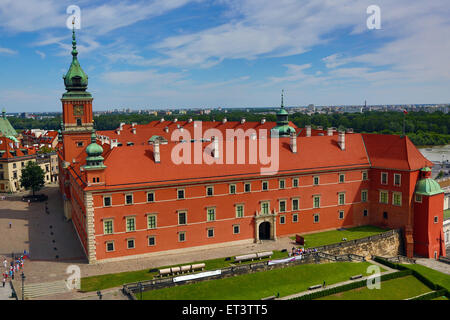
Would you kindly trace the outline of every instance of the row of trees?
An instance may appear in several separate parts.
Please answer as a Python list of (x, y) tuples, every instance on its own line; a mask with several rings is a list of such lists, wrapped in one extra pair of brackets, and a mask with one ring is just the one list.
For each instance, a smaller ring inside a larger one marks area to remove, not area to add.
[[(439, 111), (431, 113), (423, 112), (411, 112), (406, 115), (400, 112), (382, 112), (375, 111), (360, 113), (341, 113), (308, 115), (300, 113), (290, 114), (289, 119), (299, 127), (307, 125), (342, 128), (353, 128), (355, 132), (395, 134), (403, 134), (403, 122), (405, 119), (405, 132), (415, 145), (438, 145), (450, 143), (450, 114), (445, 114)], [(168, 120), (175, 118), (182, 120), (192, 119), (206, 121), (221, 120), (225, 117), (231, 121), (239, 121), (243, 116), (249, 121), (259, 121), (264, 117), (269, 121), (276, 121), (275, 114), (248, 112), (241, 110), (230, 111), (226, 112), (215, 110), (207, 115), (201, 115), (190, 113), (183, 115), (177, 115), (163, 116)], [(121, 122), (144, 124), (154, 120), (159, 120), (160, 116), (132, 113), (134, 114), (112, 114), (96, 116), (94, 120), (97, 130), (112, 130), (118, 127)], [(18, 130), (23, 129), (39, 128), (49, 130), (57, 130), (60, 126), (61, 118), (45, 119), (41, 120), (16, 118), (12, 117), (9, 122)]]

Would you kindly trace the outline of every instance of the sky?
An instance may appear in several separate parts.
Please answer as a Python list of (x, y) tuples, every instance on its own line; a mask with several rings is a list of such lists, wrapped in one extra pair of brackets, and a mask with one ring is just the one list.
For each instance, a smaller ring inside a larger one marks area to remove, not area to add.
[[(62, 111), (60, 99), (65, 90), (62, 77), (71, 64), (71, 30), (66, 26), (74, 13), (69, 6), (80, 7), (79, 18), (80, 28), (76, 30), (78, 58), (89, 79), (88, 91), (94, 96), (94, 111), (119, 108), (146, 109), (238, 107), (278, 107), (283, 88), (285, 106), (324, 105), (347, 105), (382, 104), (450, 103), (450, 5), (448, 0), (230, 0), (129, 0), (111, 1), (89, 0), (0, 0), (0, 107), (12, 112)], [(379, 7), (379, 28), (368, 28), (376, 21), (375, 12), (367, 9), (371, 4)]]

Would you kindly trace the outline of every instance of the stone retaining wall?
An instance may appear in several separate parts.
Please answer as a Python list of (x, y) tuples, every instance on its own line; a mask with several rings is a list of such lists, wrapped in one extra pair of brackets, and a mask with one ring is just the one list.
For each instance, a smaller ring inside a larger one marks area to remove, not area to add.
[(316, 247), (318, 251), (334, 255), (354, 254), (365, 257), (369, 260), (372, 255), (390, 257), (401, 255), (403, 254), (403, 241), (401, 229), (396, 230), (393, 230), (365, 238), (354, 240), (318, 247)]

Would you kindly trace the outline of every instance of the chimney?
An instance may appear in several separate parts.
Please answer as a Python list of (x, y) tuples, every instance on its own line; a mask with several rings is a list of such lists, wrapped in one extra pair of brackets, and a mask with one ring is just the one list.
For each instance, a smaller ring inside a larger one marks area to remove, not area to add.
[(121, 124), (120, 122), (119, 130), (123, 130), (123, 126), (126, 124), (122, 122)]
[(262, 118), (260, 123), (263, 124), (266, 122), (266, 118)]
[(136, 134), (136, 128), (132, 128), (132, 133), (135, 134)]
[(333, 128), (329, 127), (328, 129), (327, 127), (327, 134), (328, 136), (332, 136), (333, 134)]
[(323, 130), (323, 126), (317, 126), (317, 130)]
[(156, 141), (154, 144), (154, 159), (155, 163), (160, 163), (160, 151), (159, 142)]
[(292, 153), (297, 153), (297, 138), (295, 133), (293, 132), (291, 132), (290, 137), (290, 146)]
[(116, 139), (111, 139), (111, 149), (112, 149), (118, 146), (118, 140)]
[(179, 120), (176, 118), (174, 118), (173, 121), (175, 123)]
[(120, 135), (121, 134), (121, 130), (119, 129), (120, 130), (116, 130), (117, 135)]
[(165, 127), (164, 130), (167, 134), (169, 132), (169, 128), (167, 127)]
[(223, 118), (222, 120), (222, 124), (225, 124), (227, 122), (227, 118)]
[(246, 120), (245, 118), (242, 118), (240, 122), (242, 124), (244, 124)]
[(190, 123), (194, 120), (191, 118), (190, 118), (188, 119), (188, 123)]
[(347, 128), (346, 131), (346, 133), (353, 133), (353, 131), (354, 133), (353, 128)]
[(138, 123), (134, 122), (132, 124), (132, 128), (135, 128), (137, 124)]
[(344, 131), (340, 131), (339, 133), (338, 140), (338, 144), (341, 149), (341, 150), (345, 150), (345, 133)]
[(307, 125), (306, 128), (306, 135), (307, 137), (311, 137), (311, 125)]
[(218, 142), (219, 142), (217, 138), (213, 136), (212, 135), (211, 139), (213, 142), (213, 157), (215, 158), (219, 158), (219, 146)]
[(160, 124), (161, 123), (165, 121), (164, 118), (161, 118), (160, 120)]

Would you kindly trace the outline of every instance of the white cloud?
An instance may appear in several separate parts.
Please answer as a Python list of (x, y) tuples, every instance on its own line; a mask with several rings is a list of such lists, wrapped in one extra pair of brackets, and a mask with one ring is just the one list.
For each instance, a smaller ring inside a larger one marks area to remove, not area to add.
[(36, 50), (35, 53), (39, 55), (41, 58), (41, 59), (45, 59), (46, 55), (45, 53), (38, 50)]
[(7, 48), (0, 47), (0, 54), (14, 55), (18, 53), (16, 50), (14, 50)]

